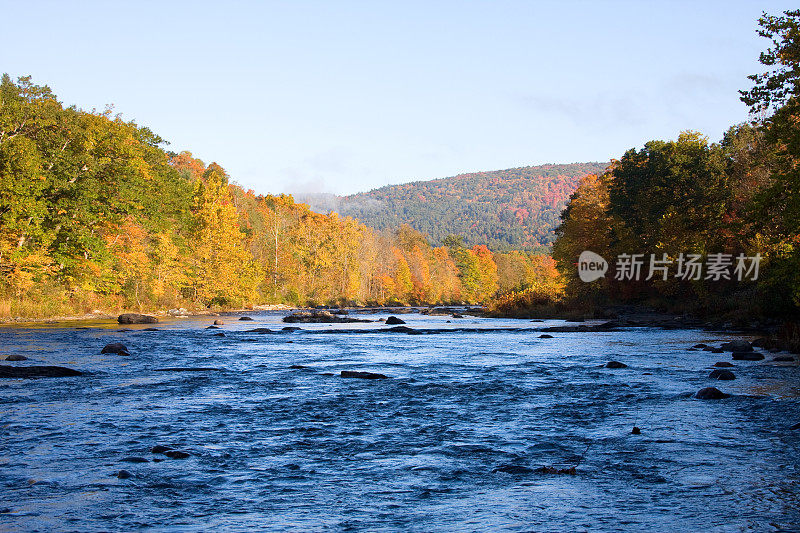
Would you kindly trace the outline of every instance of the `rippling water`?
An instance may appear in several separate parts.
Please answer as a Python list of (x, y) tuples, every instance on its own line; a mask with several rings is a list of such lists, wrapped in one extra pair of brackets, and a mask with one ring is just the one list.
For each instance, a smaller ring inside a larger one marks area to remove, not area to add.
[[(553, 339), (539, 339), (537, 329), (563, 323), (401, 315), (414, 328), (526, 328), (522, 331), (455, 331), (434, 335), (369, 332), (388, 328), (381, 324), (301, 324), (302, 332), (282, 333), (281, 313), (261, 313), (248, 323), (229, 316), (220, 330), (206, 330), (210, 318), (192, 318), (157, 324), (158, 331), (104, 324), (0, 328), (0, 354), (17, 353), (30, 357), (24, 364), (57, 364), (92, 372), (84, 377), (0, 381), (0, 530), (128, 530), (136, 528), (187, 530), (492, 530), (749, 530), (800, 529), (800, 432), (788, 428), (800, 420), (800, 370), (794, 365), (736, 361), (736, 381), (713, 382), (706, 377), (713, 362), (730, 360), (730, 355), (686, 350), (697, 342), (720, 342), (727, 337), (697, 330), (630, 329), (603, 333), (554, 333)], [(733, 395), (724, 401), (702, 401), (691, 398), (698, 389), (713, 385)], [(172, 459), (149, 452), (157, 443), (192, 453), (188, 459)], [(390, 380), (342, 379), (341, 370), (379, 371)], [(100, 348), (113, 340), (127, 344), (132, 356), (100, 355)], [(576, 476), (535, 472), (541, 466), (564, 468), (578, 464)], [(205, 372), (156, 371), (172, 367), (216, 368)], [(618, 371), (601, 367), (612, 358), (630, 365)], [(269, 335), (246, 331), (258, 327), (277, 331)], [(130, 456), (149, 460), (143, 464), (120, 461)], [(127, 480), (115, 477), (122, 468), (134, 475)], [(641, 427), (642, 435), (631, 435), (633, 425)]]

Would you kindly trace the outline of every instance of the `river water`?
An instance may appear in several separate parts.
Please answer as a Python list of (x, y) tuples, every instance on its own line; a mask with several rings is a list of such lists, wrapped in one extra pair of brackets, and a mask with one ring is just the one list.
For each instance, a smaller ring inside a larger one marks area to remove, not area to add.
[[(800, 530), (800, 431), (788, 429), (800, 420), (800, 370), (793, 364), (735, 361), (736, 381), (708, 380), (713, 362), (731, 360), (730, 355), (688, 350), (694, 343), (718, 343), (733, 337), (697, 330), (624, 329), (612, 332), (552, 333), (553, 339), (539, 339), (542, 328), (565, 323), (401, 314), (410, 327), (448, 331), (426, 335), (387, 333), (385, 324), (299, 324), (301, 331), (281, 332), (281, 312), (261, 312), (246, 322), (229, 315), (220, 330), (207, 329), (211, 317), (176, 319), (157, 324), (157, 331), (104, 323), (0, 327), (0, 354), (25, 354), (29, 361), (3, 364), (56, 364), (90, 372), (85, 377), (0, 380), (0, 530), (23, 531), (175, 530), (440, 531), (719, 530)], [(713, 385), (733, 396), (719, 401), (696, 400), (694, 392)], [(341, 370), (380, 372), (389, 380), (344, 379)], [(150, 452), (154, 445), (166, 445), (192, 454), (181, 460)], [(99, 354), (103, 345), (116, 341), (126, 343), (132, 355)], [(577, 465), (575, 475), (538, 472), (539, 467), (568, 468)], [(603, 369), (608, 360), (625, 362), (628, 369)], [(206, 371), (158, 370), (177, 367), (214, 368)], [(132, 474), (127, 480), (116, 477), (123, 468)], [(249, 332), (266, 327), (276, 333)], [(388, 314), (362, 315), (373, 320)], [(122, 461), (132, 456), (148, 462)]]

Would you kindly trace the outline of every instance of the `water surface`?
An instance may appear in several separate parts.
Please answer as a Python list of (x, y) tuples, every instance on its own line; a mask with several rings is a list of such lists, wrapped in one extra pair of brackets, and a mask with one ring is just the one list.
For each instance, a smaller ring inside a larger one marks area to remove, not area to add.
[[(541, 328), (564, 323), (401, 315), (412, 328), (457, 329), (437, 335), (386, 334), (384, 324), (299, 324), (303, 331), (282, 333), (281, 313), (264, 312), (243, 323), (230, 316), (219, 330), (205, 329), (213, 318), (177, 319), (149, 327), (81, 323), (0, 328), (0, 354), (25, 354), (30, 361), (4, 364), (57, 364), (91, 372), (79, 378), (0, 381), (0, 520), (1, 531), (84, 531), (150, 529), (247, 531), (255, 529), (320, 531), (365, 530), (459, 531), (604, 530), (800, 530), (800, 432), (787, 429), (800, 420), (800, 372), (796, 365), (735, 361), (736, 381), (713, 382), (706, 377), (715, 361), (730, 361), (730, 355), (687, 350), (696, 342), (717, 343), (731, 337), (701, 331), (633, 328), (615, 332), (553, 333), (554, 339), (539, 339)], [(733, 395), (724, 401), (700, 401), (691, 397), (698, 389), (713, 385)], [(390, 377), (385, 380), (342, 379), (341, 370), (377, 371)], [(189, 459), (170, 459), (149, 450), (159, 443), (192, 453)], [(98, 353), (107, 342), (125, 342), (131, 357)], [(576, 476), (544, 474), (534, 470), (543, 466), (564, 468), (577, 465)], [(602, 367), (609, 359), (625, 362), (629, 368), (614, 371)], [(216, 368), (203, 372), (157, 371), (173, 367)], [(120, 461), (126, 457), (144, 457), (146, 464)], [(127, 480), (115, 477), (122, 468), (134, 475)], [(267, 327), (276, 333), (247, 332)], [(643, 434), (630, 434), (634, 424)]]

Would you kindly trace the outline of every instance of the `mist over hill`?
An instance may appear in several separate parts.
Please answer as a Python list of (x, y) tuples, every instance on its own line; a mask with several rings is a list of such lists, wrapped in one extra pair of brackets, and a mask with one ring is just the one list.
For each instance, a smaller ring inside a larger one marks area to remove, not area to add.
[(308, 204), (313, 210), (323, 213), (334, 211), (345, 216), (351, 216), (378, 230), (394, 229), (405, 223), (426, 235), (436, 244), (449, 235), (461, 235), (466, 245), (485, 244), (495, 250), (523, 249), (534, 250), (550, 246), (555, 238), (553, 231), (558, 224), (560, 213), (584, 176), (603, 172), (609, 163), (592, 162), (588, 163), (552, 164), (464, 174), (445, 178), (383, 187), (367, 192), (346, 196), (327, 194), (295, 194), (297, 200)]

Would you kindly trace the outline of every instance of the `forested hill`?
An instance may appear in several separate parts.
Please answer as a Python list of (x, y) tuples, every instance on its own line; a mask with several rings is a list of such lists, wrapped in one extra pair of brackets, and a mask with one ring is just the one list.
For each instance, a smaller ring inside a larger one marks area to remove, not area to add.
[(603, 173), (609, 163), (574, 163), (557, 165), (553, 164), (465, 174), (446, 178), (384, 187), (367, 192), (344, 197), (324, 195), (298, 195), (300, 199), (319, 212), (335, 211), (343, 215), (351, 216), (378, 230), (396, 228), (403, 224), (408, 224), (429, 237), (436, 244), (449, 235), (461, 235), (467, 245), (485, 244), (495, 250), (524, 249), (532, 250), (553, 244), (554, 236), (553, 231), (559, 222), (559, 216), (569, 198), (585, 175)]

